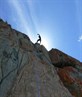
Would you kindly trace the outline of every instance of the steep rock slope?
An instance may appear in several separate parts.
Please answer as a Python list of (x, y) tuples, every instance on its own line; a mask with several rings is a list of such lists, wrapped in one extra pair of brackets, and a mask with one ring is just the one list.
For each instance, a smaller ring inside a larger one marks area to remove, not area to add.
[(49, 51), (49, 53), (52, 63), (56, 68), (57, 66), (57, 72), (60, 77), (60, 78), (65, 86), (70, 92), (74, 97), (82, 97), (82, 63), (81, 62), (77, 60), (62, 52), (56, 49), (53, 49)]
[(33, 44), (27, 35), (26, 35), (15, 30), (11, 28), (12, 27), (0, 19), (0, 97), (73, 97), (68, 90), (68, 89), (65, 88), (56, 71), (54, 66), (51, 63), (51, 61), (49, 57), (48, 52), (45, 48), (45, 47), (36, 43), (37, 44)]

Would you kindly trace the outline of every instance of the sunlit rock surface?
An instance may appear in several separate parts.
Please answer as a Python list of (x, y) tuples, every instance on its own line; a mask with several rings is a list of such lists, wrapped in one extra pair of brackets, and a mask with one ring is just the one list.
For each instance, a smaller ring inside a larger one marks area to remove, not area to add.
[(68, 55), (67, 55), (60, 51), (56, 49), (51, 49), (53, 50), (49, 51), (49, 53), (52, 63), (56, 68), (57, 66), (57, 72), (60, 77), (61, 80), (65, 86), (70, 92), (74, 97), (82, 97), (82, 63), (79, 61), (73, 58)]
[(49, 56), (48, 52), (45, 47), (37, 43), (35, 44), (32, 43), (28, 36), (13, 29), (12, 29), (10, 25), (5, 22), (3, 22), (0, 18), (0, 97), (73, 97), (67, 88), (65, 87), (60, 79), (61, 79), (57, 73), (56, 68), (57, 67), (54, 67)]

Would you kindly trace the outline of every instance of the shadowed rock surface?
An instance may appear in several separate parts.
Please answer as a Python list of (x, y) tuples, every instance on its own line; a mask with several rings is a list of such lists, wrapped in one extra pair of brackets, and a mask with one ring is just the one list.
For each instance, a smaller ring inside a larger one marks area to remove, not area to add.
[(65, 54), (62, 52), (56, 49), (51, 49), (53, 50), (49, 51), (49, 53), (52, 63), (56, 68), (57, 66), (57, 72), (60, 77), (61, 81), (62, 81), (66, 88), (68, 88), (68, 89), (73, 96), (76, 97), (82, 97), (82, 63), (74, 58), (73, 58), (70, 56), (66, 54)]
[[(0, 18), (0, 97), (74, 97), (68, 87), (64, 86), (65, 85), (61, 82), (64, 82), (64, 75), (60, 73), (62, 69), (57, 71), (57, 67), (53, 66), (51, 57), (49, 57), (49, 54), (45, 47), (42, 45), (37, 44), (39, 43), (33, 44), (31, 41), (28, 36), (15, 30), (11, 28), (11, 26), (2, 20)], [(71, 68), (78, 69), (82, 69), (78, 66), (75, 65)], [(67, 75), (70, 76), (72, 76), (72, 74)], [(55, 55), (53, 57), (57, 55), (55, 53)], [(80, 97), (82, 96), (78, 96), (76, 97)], [(59, 59), (58, 61), (60, 62)]]

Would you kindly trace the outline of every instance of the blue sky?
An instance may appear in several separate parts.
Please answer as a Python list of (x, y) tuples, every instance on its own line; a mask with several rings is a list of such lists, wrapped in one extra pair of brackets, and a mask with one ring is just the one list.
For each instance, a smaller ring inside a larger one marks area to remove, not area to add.
[(78, 59), (78, 60), (82, 61), (82, 25), (82, 0), (0, 0), (0, 18), (1, 18), (5, 21), (6, 21), (13, 26), (11, 27), (28, 35), (34, 44), (37, 41), (38, 37), (37, 38), (37, 33), (39, 33), (41, 35), (42, 39), (42, 44), (49, 50), (52, 48), (56, 48), (68, 54), (73, 57)]

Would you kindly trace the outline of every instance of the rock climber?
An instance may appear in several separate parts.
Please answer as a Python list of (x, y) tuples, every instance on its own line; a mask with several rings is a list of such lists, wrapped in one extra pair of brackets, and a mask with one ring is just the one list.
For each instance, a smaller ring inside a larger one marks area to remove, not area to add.
[(37, 41), (37, 43), (40, 42), (41, 44), (41, 36), (38, 34), (37, 34), (39, 38)]

